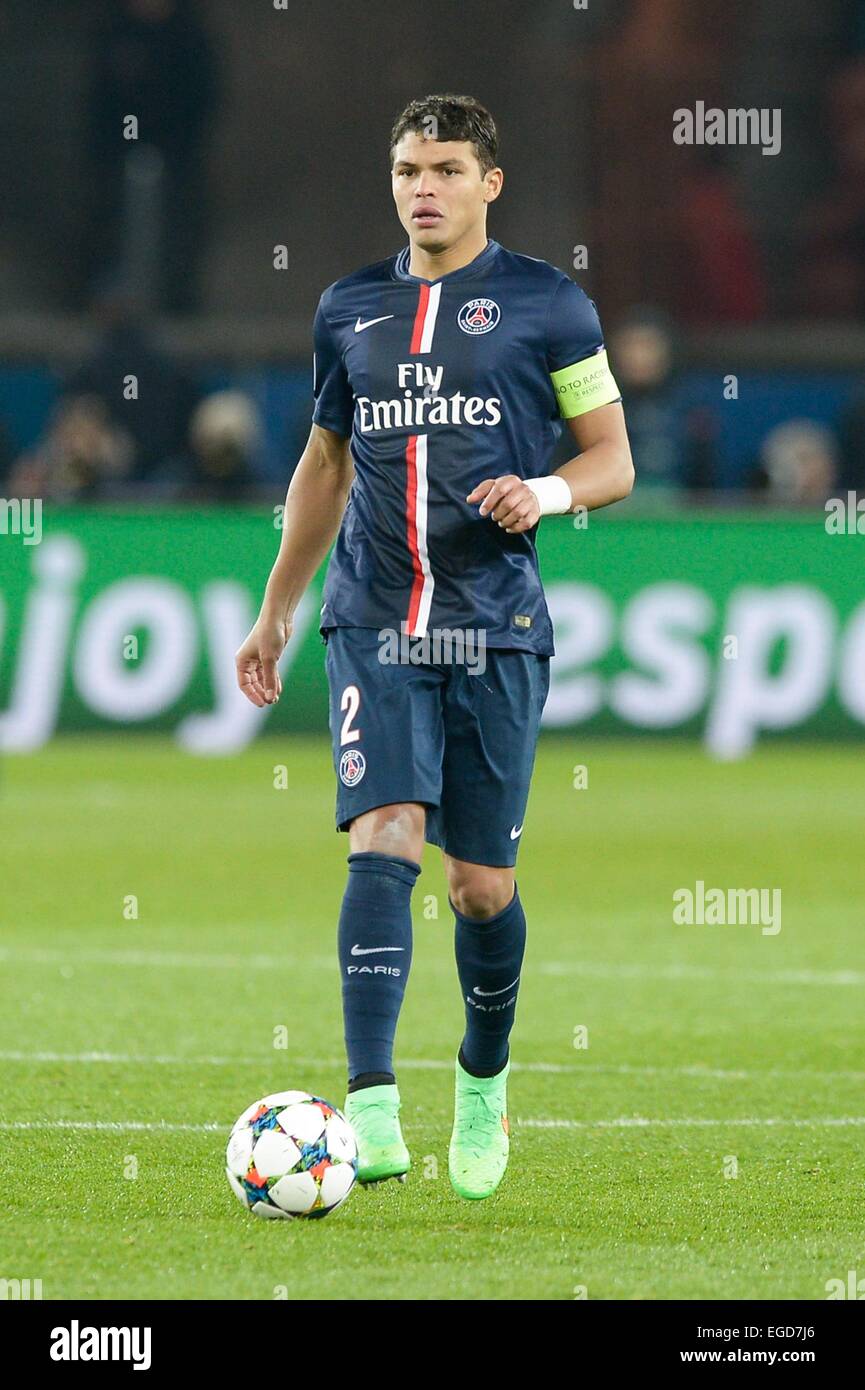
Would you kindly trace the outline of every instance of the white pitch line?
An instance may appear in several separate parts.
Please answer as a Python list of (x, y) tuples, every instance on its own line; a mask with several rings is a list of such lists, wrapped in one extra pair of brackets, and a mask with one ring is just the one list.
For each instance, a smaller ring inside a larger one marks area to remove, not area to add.
[[(806, 1068), (726, 1069), (695, 1065), (681, 1067), (646, 1066), (581, 1063), (570, 1065), (541, 1062), (521, 1062), (513, 1060), (511, 1071), (541, 1074), (567, 1075), (576, 1079), (583, 1073), (599, 1076), (610, 1075), (657, 1077), (686, 1077), (696, 1079), (736, 1081), (779, 1078), (865, 1081), (865, 1071), (840, 1069), (830, 1071)], [(0, 1050), (0, 1061), (41, 1064), (99, 1065), (236, 1066), (248, 1069), (251, 1064), (262, 1066), (282, 1059), (268, 1056), (252, 1057), (247, 1053), (234, 1056), (216, 1055), (137, 1054), (96, 1051), (69, 1053), (49, 1051)], [(426, 1071), (452, 1071), (453, 1064), (451, 1060), (426, 1058), (400, 1059), (399, 1069)], [(342, 1069), (346, 1065), (343, 1058), (291, 1057), (291, 1066), (297, 1069)]]
[[(135, 1054), (95, 1051), (75, 1053), (64, 1053), (48, 1051), (0, 1050), (0, 1061), (30, 1063), (142, 1065), (199, 1066), (235, 1066), (247, 1069), (252, 1065), (263, 1067), (272, 1063), (284, 1064), (284, 1050), (279, 1050), (282, 1056), (254, 1056), (239, 1051), (235, 1056), (213, 1055), (185, 1055)], [(312, 1058), (291, 1056), (291, 1065), (295, 1068), (345, 1068), (345, 1058)], [(410, 1059), (400, 1062), (401, 1067), (411, 1069), (453, 1071), (453, 1061), (440, 1059)], [(543, 1063), (513, 1064), (521, 1070), (548, 1070), (571, 1073), (575, 1068)]]
[(705, 1127), (784, 1127), (805, 1128), (859, 1126), (865, 1125), (865, 1116), (845, 1116), (814, 1118), (772, 1117), (716, 1118), (694, 1117), (653, 1118), (641, 1117), (623, 1117), (607, 1120), (581, 1121), (565, 1119), (525, 1119), (517, 1118), (516, 1123), (525, 1128), (550, 1129), (554, 1128), (591, 1130), (596, 1128)]
[[(638, 1128), (789, 1127), (795, 1128), (858, 1127), (865, 1125), (865, 1116), (820, 1117), (814, 1118), (768, 1117), (711, 1118), (701, 1117), (656, 1118), (629, 1116), (591, 1121), (516, 1117), (515, 1124), (521, 1128), (581, 1130)], [(79, 1121), (58, 1119), (42, 1121), (0, 1121), (0, 1131), (14, 1132), (63, 1130), (70, 1131), (119, 1133), (126, 1132), (230, 1132), (231, 1122), (185, 1123), (125, 1121)]]
[(100, 949), (60, 950), (49, 948), (23, 948), (8, 947), (0, 949), (0, 964), (8, 961), (28, 964), (61, 965), (73, 966), (91, 964), (152, 968), (243, 970), (259, 970), (294, 969), (302, 966), (333, 970), (336, 962), (336, 956), (306, 956), (302, 958), (289, 955), (208, 953), (195, 953)]
[[(334, 970), (336, 955), (315, 955), (208, 953), (102, 949), (60, 950), (49, 948), (0, 947), (0, 962), (70, 966), (93, 964), (149, 968), (207, 969), (268, 972), (309, 967), (330, 971)], [(673, 983), (703, 980), (724, 982), (835, 987), (865, 986), (865, 971), (778, 970), (768, 971), (749, 970), (733, 966), (720, 968), (681, 964), (653, 967), (635, 964), (576, 961), (540, 961), (531, 967), (537, 974), (558, 977), (582, 976), (607, 979), (663, 980)], [(452, 970), (452, 966), (436, 962), (432, 966), (437, 975)]]
[(221, 1131), (230, 1132), (231, 1124), (207, 1123), (199, 1124), (181, 1123), (124, 1121), (120, 1122), (98, 1121), (77, 1121), (60, 1119), (55, 1121), (0, 1121), (0, 1130), (4, 1131), (61, 1130), (107, 1132), (202, 1132)]
[(675, 982), (685, 982), (701, 980), (740, 981), (751, 983), (797, 984), (823, 986), (865, 986), (865, 972), (848, 970), (828, 971), (793, 969), (766, 971), (743, 969), (735, 967), (718, 968), (684, 964), (650, 967), (639, 964), (611, 964), (600, 962), (570, 962), (540, 961), (535, 968), (539, 974), (558, 976), (582, 975), (613, 979), (654, 979)]

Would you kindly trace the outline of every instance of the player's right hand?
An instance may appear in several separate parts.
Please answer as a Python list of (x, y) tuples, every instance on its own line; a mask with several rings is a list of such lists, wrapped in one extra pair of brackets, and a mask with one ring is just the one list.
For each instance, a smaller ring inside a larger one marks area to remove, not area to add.
[(282, 682), (277, 668), (277, 664), (291, 636), (293, 622), (286, 618), (277, 619), (260, 616), (250, 633), (236, 653), (236, 667), (238, 686), (251, 703), (259, 707), (277, 703), (282, 690)]

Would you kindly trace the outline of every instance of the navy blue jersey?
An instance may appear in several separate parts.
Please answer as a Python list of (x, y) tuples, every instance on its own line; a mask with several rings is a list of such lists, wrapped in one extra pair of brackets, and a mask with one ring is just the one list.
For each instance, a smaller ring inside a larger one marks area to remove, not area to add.
[(535, 542), (536, 527), (520, 535), (509, 534), (464, 499), (482, 480), (512, 473), (527, 480), (547, 474), (562, 420), (621, 398), (607, 364), (595, 305), (565, 274), (544, 261), (510, 252), (492, 240), (473, 262), (432, 282), (409, 274), (409, 249), (336, 282), (321, 297), (315, 319), (314, 422), (350, 439), (356, 475), (326, 578), (320, 627), (372, 627), (420, 637), (448, 628), (483, 631), (486, 645), (553, 655), (553, 633), (539, 574)]

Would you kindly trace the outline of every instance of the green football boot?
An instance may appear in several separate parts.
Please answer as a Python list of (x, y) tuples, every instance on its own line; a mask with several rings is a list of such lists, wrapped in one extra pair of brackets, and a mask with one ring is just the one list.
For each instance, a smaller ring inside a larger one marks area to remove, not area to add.
[(402, 1136), (399, 1120), (400, 1100), (397, 1084), (382, 1084), (368, 1087), (347, 1095), (344, 1112), (356, 1136), (358, 1148), (358, 1182), (370, 1184), (393, 1178), (403, 1182), (410, 1167), (410, 1156)]
[(463, 1199), (476, 1200), (490, 1196), (500, 1184), (507, 1165), (509, 1150), (509, 1135), (506, 1092), (510, 1059), (501, 1072), (490, 1078), (475, 1077), (465, 1071), (457, 1059), (456, 1072), (455, 1117), (449, 1150), (449, 1176), (454, 1189)]

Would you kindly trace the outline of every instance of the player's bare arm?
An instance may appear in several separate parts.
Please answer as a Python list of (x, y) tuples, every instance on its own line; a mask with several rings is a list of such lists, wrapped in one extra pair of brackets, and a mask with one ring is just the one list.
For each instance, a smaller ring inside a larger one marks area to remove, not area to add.
[[(570, 513), (581, 507), (591, 511), (628, 497), (634, 484), (634, 471), (622, 404), (614, 402), (569, 420), (568, 425), (581, 452), (557, 470), (553, 476), (563, 478), (571, 491)], [(486, 478), (466, 497), (469, 504), (479, 504), (479, 515), (486, 516), (510, 533), (517, 534), (531, 529), (540, 520), (541, 510), (537, 494), (528, 483), (511, 474), (496, 479)]]
[(346, 505), (354, 470), (348, 439), (313, 423), (310, 436), (287, 491), (279, 551), (267, 583), (258, 620), (235, 656), (238, 686), (252, 703), (259, 707), (277, 702), (282, 688), (277, 664), (291, 635), (294, 610), (335, 539)]

